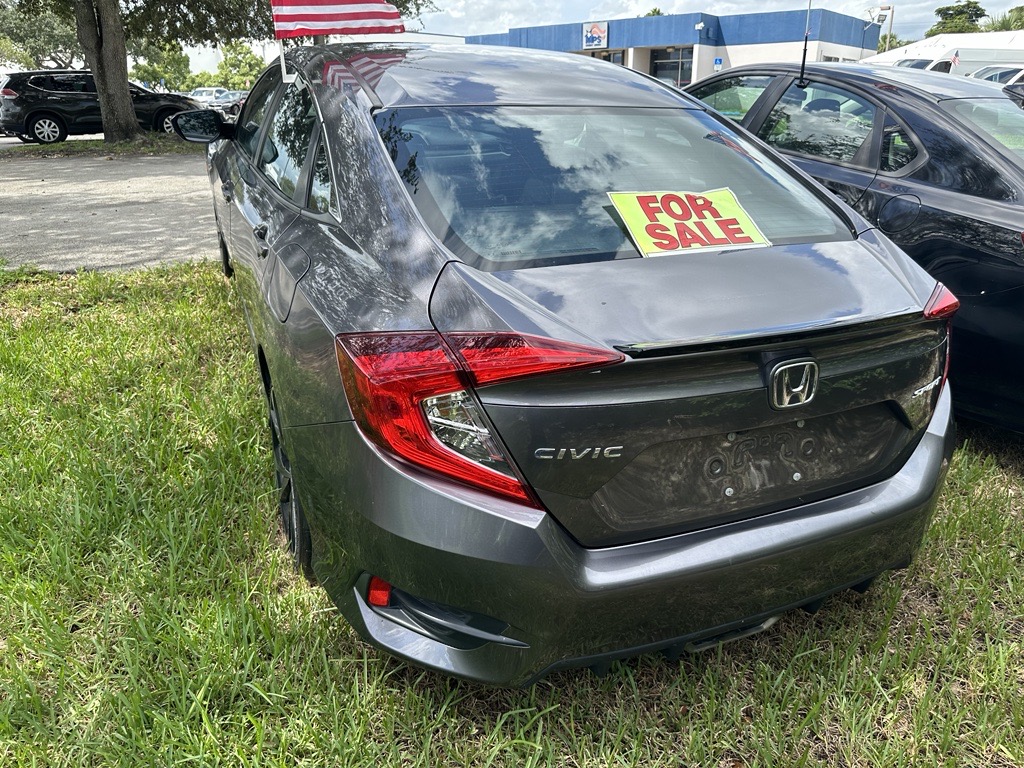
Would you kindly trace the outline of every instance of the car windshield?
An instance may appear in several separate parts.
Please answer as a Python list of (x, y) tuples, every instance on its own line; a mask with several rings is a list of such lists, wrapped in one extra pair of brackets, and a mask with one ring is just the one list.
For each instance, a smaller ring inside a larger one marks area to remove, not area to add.
[[(725, 194), (731, 207), (763, 233), (759, 245), (850, 239), (849, 229), (816, 195), (755, 146), (701, 110), (675, 109), (504, 107), (459, 107), (455, 108), (402, 108), (376, 115), (378, 129), (413, 200), (430, 228), (460, 258), (484, 271), (638, 257), (634, 224), (627, 224), (617, 201), (686, 192), (720, 201)], [(718, 238), (707, 237), (702, 247), (724, 243), (720, 231)]]
[(1007, 149), (1019, 157), (1024, 158), (1024, 111), (1009, 99), (957, 99), (942, 102), (943, 107), (968, 123), (996, 144)]

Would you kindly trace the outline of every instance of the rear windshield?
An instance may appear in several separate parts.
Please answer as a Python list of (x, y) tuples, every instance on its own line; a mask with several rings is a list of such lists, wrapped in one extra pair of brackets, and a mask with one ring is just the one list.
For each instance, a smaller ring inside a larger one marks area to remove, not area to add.
[(942, 101), (941, 106), (965, 121), (993, 142), (1020, 157), (1024, 157), (1024, 111), (1009, 99), (961, 99)]
[[(630, 201), (641, 217), (654, 210), (665, 221), (662, 209), (679, 211), (686, 201), (731, 211), (758, 234), (734, 239), (729, 248), (743, 241), (758, 245), (850, 239), (849, 229), (822, 200), (752, 144), (702, 111), (683, 109), (570, 109), (539, 107), (460, 107), (452, 108), (402, 108), (376, 115), (378, 129), (414, 202), (433, 232), (462, 260), (486, 271), (656, 255), (640, 251), (625, 206)], [(706, 221), (691, 239), (705, 237), (700, 246), (713, 248), (727, 240), (720, 229), (710, 235)], [(676, 234), (663, 236), (662, 245)]]

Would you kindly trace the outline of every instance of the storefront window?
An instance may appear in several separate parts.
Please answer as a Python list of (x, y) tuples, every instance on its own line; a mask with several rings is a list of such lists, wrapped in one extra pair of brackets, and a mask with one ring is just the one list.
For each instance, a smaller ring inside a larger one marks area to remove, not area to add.
[(602, 51), (591, 54), (593, 58), (597, 58), (620, 65), (625, 65), (625, 52), (622, 50), (617, 50), (615, 51)]
[(651, 65), (650, 74), (660, 80), (676, 87), (682, 87), (689, 84), (692, 79), (692, 70), (693, 48), (675, 48), (655, 49), (651, 50)]

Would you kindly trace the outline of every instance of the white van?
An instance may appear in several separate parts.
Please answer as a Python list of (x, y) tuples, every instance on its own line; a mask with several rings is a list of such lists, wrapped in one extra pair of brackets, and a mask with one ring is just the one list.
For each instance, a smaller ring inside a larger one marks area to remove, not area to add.
[(960, 75), (967, 75), (989, 66), (1021, 66), (1024, 61), (1024, 31), (941, 34), (886, 52), (862, 59), (864, 64), (882, 64), (944, 72)]

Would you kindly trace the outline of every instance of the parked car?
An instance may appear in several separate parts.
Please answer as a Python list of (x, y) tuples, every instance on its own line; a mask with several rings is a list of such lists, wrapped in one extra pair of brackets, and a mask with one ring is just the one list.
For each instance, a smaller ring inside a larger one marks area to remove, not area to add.
[(1024, 432), (1024, 187), (1024, 112), (994, 83), (889, 67), (816, 64), (807, 66), (805, 87), (799, 81), (799, 67), (786, 65), (739, 67), (692, 85), (688, 91), (735, 120), (788, 157), (869, 220), (952, 291), (963, 303), (954, 322), (952, 361), (953, 393), (958, 414)]
[(208, 160), (223, 262), (244, 308), (266, 397), (280, 492), (280, 514), (296, 564), (317, 578), (361, 636), (396, 656), (446, 673), (495, 684), (521, 686), (551, 671), (654, 650), (698, 650), (766, 628), (784, 611), (800, 606), (813, 610), (838, 589), (864, 589), (877, 574), (907, 564), (922, 540), (953, 446), (949, 389), (945, 384), (948, 319), (956, 298), (856, 214), (732, 125), (682, 93), (627, 68), (572, 55), (485, 46), (336, 46), (288, 51), (289, 85), (276, 64), (260, 76), (235, 125), (209, 109), (173, 119), (185, 139), (212, 142)]
[(1016, 82), (1021, 73), (1024, 73), (1024, 65), (989, 65), (973, 72), (968, 77), (977, 80), (987, 80), (993, 83), (1001, 83), (1005, 85)]
[[(64, 141), (69, 134), (77, 135), (103, 132), (98, 96), (92, 74), (86, 71), (72, 70), (43, 70), (12, 73), (0, 79), (0, 129), (26, 140), (47, 144)], [(148, 130), (172, 132), (170, 117), (179, 112), (199, 108), (200, 104), (190, 99), (172, 94), (154, 92), (130, 82), (129, 87), (139, 125)]]
[(232, 118), (238, 114), (249, 92), (244, 90), (239, 91), (230, 91), (210, 102), (209, 106), (224, 115)]
[(1024, 79), (1024, 65), (989, 65), (973, 72), (966, 77), (1008, 85), (1020, 82)]
[(192, 99), (204, 105), (209, 105), (216, 100), (226, 95), (230, 91), (223, 87), (200, 87), (193, 90), (187, 94)]

